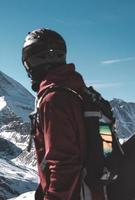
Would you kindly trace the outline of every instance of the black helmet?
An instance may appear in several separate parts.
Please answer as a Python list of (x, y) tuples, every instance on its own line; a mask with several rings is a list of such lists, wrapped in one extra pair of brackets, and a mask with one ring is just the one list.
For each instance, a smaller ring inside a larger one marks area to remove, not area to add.
[(22, 60), (23, 64), (28, 72), (30, 73), (31, 70), (37, 70), (41, 67), (47, 68), (46, 69), (46, 70), (53, 65), (59, 64), (61, 63), (62, 64), (66, 62), (66, 45), (64, 40), (61, 35), (56, 32), (55, 31), (43, 28), (42, 29), (38, 29), (28, 33), (28, 34), (25, 39), (23, 48), (22, 53)]

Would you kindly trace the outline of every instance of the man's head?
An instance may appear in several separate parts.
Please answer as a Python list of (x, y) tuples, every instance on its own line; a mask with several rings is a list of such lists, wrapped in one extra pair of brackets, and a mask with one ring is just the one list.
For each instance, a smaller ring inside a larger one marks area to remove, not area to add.
[(25, 39), (24, 44), (22, 51), (22, 61), (25, 68), (29, 76), (32, 80), (32, 89), (37, 92), (37, 88), (39, 84), (44, 78), (45, 74), (51, 69), (59, 65), (66, 63), (66, 45), (64, 40), (60, 34), (52, 30), (51, 30), (43, 28), (42, 29), (38, 29), (28, 33), (28, 34)]

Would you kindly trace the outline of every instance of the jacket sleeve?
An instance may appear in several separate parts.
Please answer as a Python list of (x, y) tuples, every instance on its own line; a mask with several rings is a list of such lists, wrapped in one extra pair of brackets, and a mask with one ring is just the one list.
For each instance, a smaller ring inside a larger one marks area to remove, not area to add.
[[(47, 194), (44, 200), (52, 200), (56, 199), (61, 200), (72, 199), (71, 197), (75, 191), (77, 187), (79, 176), (80, 178), (81, 162), (79, 145), (78, 136), (78, 127), (77, 123), (82, 123), (80, 120), (82, 116), (81, 107), (79, 102), (70, 99), (63, 95), (57, 94), (58, 95), (49, 94), (46, 98), (44, 104), (44, 108), (43, 115), (45, 148), (46, 150), (45, 157), (46, 163), (48, 167), (50, 176), (49, 179), (49, 186)], [(78, 197), (73, 199), (80, 199)], [(78, 194), (79, 196), (79, 191)]]

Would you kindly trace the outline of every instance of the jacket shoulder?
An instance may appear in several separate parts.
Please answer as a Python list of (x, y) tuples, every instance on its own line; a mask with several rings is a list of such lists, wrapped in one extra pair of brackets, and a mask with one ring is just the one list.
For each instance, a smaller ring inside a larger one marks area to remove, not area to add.
[(54, 90), (56, 91), (51, 91), (46, 94), (43, 94), (42, 98), (41, 96), (42, 100), (41, 104), (44, 103), (51, 103), (56, 105), (57, 104), (62, 105), (60, 106), (68, 104), (73, 105), (74, 103), (74, 105), (79, 103), (80, 105), (80, 101), (81, 102), (76, 94), (74, 94), (71, 92), (67, 90)]

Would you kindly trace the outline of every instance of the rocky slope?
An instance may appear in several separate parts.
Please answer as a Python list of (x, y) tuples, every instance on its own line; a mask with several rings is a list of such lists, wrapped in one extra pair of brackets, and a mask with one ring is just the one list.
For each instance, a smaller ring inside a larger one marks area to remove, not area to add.
[(119, 137), (121, 138), (125, 138), (129, 137), (134, 134), (135, 134), (135, 103), (128, 103), (122, 100), (118, 99), (113, 99), (111, 102), (111, 104), (113, 108), (114, 115), (116, 118), (116, 123), (118, 134)]
[(6, 75), (4, 73), (0, 72), (0, 129), (0, 169), (2, 169), (0, 172), (0, 200), (6, 200), (12, 197), (17, 196), (22, 193), (27, 192), (33, 190), (37, 187), (37, 179), (36, 162), (34, 148), (32, 150), (29, 154), (26, 149), (28, 142), (30, 130), (30, 124), (28, 116), (30, 112), (32, 112), (34, 105), (34, 98), (24, 87), (14, 80)]

